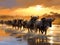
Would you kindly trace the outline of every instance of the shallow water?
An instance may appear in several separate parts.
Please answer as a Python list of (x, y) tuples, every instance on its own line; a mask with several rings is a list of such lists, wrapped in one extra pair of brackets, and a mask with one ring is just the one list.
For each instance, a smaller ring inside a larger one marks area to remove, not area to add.
[[(11, 33), (16, 30), (18, 29), (16, 29), (14, 30), (14, 28), (12, 32), (9, 31), (10, 32), (7, 31), (6, 33), (6, 30), (12, 30), (12, 27), (11, 26), (3, 25), (0, 24), (0, 45), (60, 45), (60, 25), (54, 25), (50, 28), (48, 29), (47, 34), (46, 36), (42, 36), (43, 38), (42, 42), (41, 40), (42, 38), (41, 37), (36, 39), (37, 38), (31, 38), (27, 40), (25, 40), (22, 38), (16, 38), (17, 34), (12, 36), (11, 37)], [(25, 30), (24, 32), (26, 32)], [(23, 31), (22, 32), (23, 34)], [(46, 39), (45, 40), (45, 38), (46, 38)]]

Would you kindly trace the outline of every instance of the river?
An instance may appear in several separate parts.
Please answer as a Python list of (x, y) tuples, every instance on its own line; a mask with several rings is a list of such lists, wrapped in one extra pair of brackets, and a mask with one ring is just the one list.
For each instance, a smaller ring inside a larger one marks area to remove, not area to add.
[[(18, 38), (16, 38), (17, 34), (12, 36), (11, 37), (12, 33), (9, 31), (10, 32), (7, 31), (6, 33), (6, 30), (11, 30), (13, 28), (11, 26), (3, 25), (0, 24), (0, 45), (60, 45), (60, 25), (54, 25), (48, 29), (47, 34), (48, 35), (44, 37), (43, 35), (43, 37), (48, 39), (45, 40), (44, 38), (44, 41), (41, 41), (41, 39), (33, 39), (33, 38), (26, 40), (22, 38), (24, 37)], [(26, 32), (26, 31), (25, 30), (25, 32)], [(47, 41), (46, 42), (46, 40), (47, 40)]]

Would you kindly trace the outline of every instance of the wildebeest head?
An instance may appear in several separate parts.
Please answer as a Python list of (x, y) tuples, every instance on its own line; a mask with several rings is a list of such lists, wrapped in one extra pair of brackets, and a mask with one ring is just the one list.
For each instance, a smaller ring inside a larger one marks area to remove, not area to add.
[(50, 27), (52, 27), (52, 22), (56, 19), (54, 18), (50, 18), (46, 19), (47, 22)]
[(40, 16), (31, 16), (31, 21), (36, 21), (39, 17)]
[(46, 18), (44, 16), (41, 20), (43, 23), (46, 22)]

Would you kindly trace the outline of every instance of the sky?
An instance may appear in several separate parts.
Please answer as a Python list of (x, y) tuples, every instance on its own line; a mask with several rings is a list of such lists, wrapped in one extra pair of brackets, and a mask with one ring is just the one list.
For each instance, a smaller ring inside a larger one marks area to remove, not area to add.
[[(0, 15), (25, 15), (23, 16), (28, 15), (41, 15), (47, 13), (49, 13), (51, 11), (60, 13), (60, 0), (0, 0)], [(41, 7), (40, 10), (38, 8), (38, 12), (35, 8), (38, 6)]]

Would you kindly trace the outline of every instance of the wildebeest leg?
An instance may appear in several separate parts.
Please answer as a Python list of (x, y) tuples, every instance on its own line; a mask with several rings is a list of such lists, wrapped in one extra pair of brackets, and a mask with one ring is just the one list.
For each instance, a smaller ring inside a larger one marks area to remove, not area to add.
[(28, 32), (31, 32), (29, 30), (31, 29), (28, 28)]
[(42, 35), (43, 33), (43, 31), (41, 30)]
[(35, 33), (37, 33), (37, 29), (36, 27)]
[(23, 30), (25, 30), (25, 27), (23, 27)]
[(47, 31), (46, 29), (45, 32), (45, 36), (47, 32)]
[(29, 30), (32, 32), (32, 29)]

